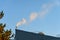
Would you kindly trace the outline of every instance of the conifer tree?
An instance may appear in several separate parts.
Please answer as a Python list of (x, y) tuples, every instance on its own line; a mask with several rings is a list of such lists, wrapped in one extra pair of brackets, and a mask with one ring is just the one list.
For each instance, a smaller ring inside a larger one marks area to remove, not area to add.
[[(14, 36), (10, 34), (12, 34), (11, 28), (10, 30), (6, 30), (5, 32), (4, 28), (6, 27), (6, 24), (0, 23), (0, 40), (10, 40), (11, 36), (12, 37)], [(2, 19), (4, 15), (3, 11), (1, 11), (0, 14), (0, 19)]]

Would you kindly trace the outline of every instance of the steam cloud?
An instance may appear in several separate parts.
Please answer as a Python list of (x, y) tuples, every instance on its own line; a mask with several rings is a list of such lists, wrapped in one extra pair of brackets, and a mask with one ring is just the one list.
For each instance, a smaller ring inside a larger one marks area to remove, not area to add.
[[(39, 13), (34, 12), (30, 14), (30, 22), (31, 22), (37, 18), (37, 17), (41, 17), (41, 18), (45, 16), (52, 8), (53, 7), (57, 5), (60, 5), (60, 3), (59, 2), (55, 2), (55, 3), (43, 4), (42, 7), (43, 10)], [(21, 21), (16, 24), (16, 27), (20, 26), (27, 23), (27, 21), (24, 17)]]
[(42, 7), (43, 10), (39, 13), (33, 12), (32, 14), (31, 12), (30, 18), (30, 22), (36, 19), (38, 16), (42, 18), (43, 17), (52, 9), (53, 5), (54, 4), (49, 4), (51, 3), (47, 4), (43, 4)]
[(30, 18), (30, 22), (36, 19), (38, 15), (37, 13), (31, 13)]
[(16, 24), (16, 27), (20, 26), (26, 23), (26, 19), (24, 17), (21, 21)]

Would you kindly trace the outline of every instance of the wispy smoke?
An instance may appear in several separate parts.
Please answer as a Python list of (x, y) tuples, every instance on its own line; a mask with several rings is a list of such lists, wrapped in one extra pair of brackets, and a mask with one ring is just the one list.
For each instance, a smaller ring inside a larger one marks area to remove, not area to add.
[(39, 16), (41, 18), (42, 18), (52, 9), (53, 5), (54, 4), (48, 3), (50, 4), (43, 4), (42, 7), (42, 11), (40, 13), (36, 13), (36, 12), (31, 13), (30, 17), (30, 21), (36, 20), (35, 19)]
[(33, 12), (32, 14), (31, 12), (30, 18), (30, 22), (36, 19), (38, 15), (37, 13)]
[(59, 6), (60, 6), (60, 2), (58, 1), (55, 2), (46, 4), (44, 4), (43, 3), (42, 8), (43, 10), (39, 13), (41, 18), (42, 18), (49, 12), (54, 8), (52, 7)]
[(16, 24), (16, 27), (20, 26), (26, 23), (26, 19), (24, 17), (21, 21)]
[(42, 7), (43, 10), (39, 13), (39, 16), (42, 18), (52, 9), (53, 5), (54, 4), (49, 4), (51, 3), (47, 4), (43, 4)]
[(56, 4), (56, 6), (60, 6), (60, 1), (56, 0), (57, 1), (53, 4)]
[(42, 5), (42, 11), (41, 11), (38, 13), (35, 12), (31, 13), (30, 17), (30, 21), (36, 20), (35, 19), (39, 16), (41, 18), (42, 18), (54, 8), (52, 7), (59, 6), (60, 4), (59, 0), (58, 2), (57, 0), (56, 2), (45, 4)]
[[(29, 17), (30, 17), (30, 21), (28, 22), (31, 22), (37, 18), (38, 17), (43, 18), (47, 13), (51, 11), (51, 9), (55, 6), (59, 6), (60, 4), (60, 2), (58, 1), (54, 3), (43, 4), (42, 7), (42, 11), (38, 12), (40, 13), (33, 12), (31, 13)], [(24, 17), (21, 21), (16, 24), (17, 27), (27, 23), (27, 21)]]

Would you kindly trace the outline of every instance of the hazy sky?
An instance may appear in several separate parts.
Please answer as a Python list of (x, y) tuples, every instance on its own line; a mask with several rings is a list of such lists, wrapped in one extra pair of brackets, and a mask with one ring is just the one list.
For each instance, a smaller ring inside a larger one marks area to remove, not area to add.
[[(12, 32), (16, 33), (15, 32), (15, 27), (17, 23), (18, 22), (22, 20), (24, 18), (25, 18), (27, 23), (23, 24), (17, 28), (20, 30), (25, 30), (26, 31), (38, 33), (39, 32), (43, 32), (48, 35), (53, 35), (54, 36), (58, 34), (60, 34), (60, 1), (58, 0), (0, 0), (0, 11), (2, 11), (3, 10), (5, 15), (0, 21), (0, 23), (6, 23), (6, 25), (7, 25), (5, 29), (12, 29)], [(30, 18), (30, 17), (32, 14), (33, 16)]]

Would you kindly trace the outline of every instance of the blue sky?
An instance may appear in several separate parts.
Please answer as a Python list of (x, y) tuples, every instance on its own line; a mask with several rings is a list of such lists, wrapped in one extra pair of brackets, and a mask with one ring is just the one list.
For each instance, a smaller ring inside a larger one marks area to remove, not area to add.
[[(26, 25), (26, 24), (24, 24), (18, 27), (19, 30), (25, 30), (25, 31), (29, 31), (29, 32), (35, 32), (35, 33), (38, 33), (38, 32), (43, 32), (48, 35), (56, 36), (57, 34), (60, 34), (60, 31), (59, 30), (60, 30), (60, 3), (59, 3), (60, 1), (59, 0), (0, 0), (0, 11), (2, 11), (3, 10), (4, 11), (4, 14), (5, 14), (4, 17), (0, 20), (0, 23), (6, 23), (7, 26), (6, 27), (5, 29), (12, 29), (12, 32), (15, 33), (15, 26), (16, 26), (16, 23), (22, 20), (22, 18), (25, 18), (27, 20), (27, 22), (30, 22), (29, 24)], [(36, 18), (32, 22), (30, 22), (30, 18), (29, 18), (31, 13), (32, 14), (32, 13), (36, 13), (38, 17)], [(43, 12), (45, 12), (43, 13)], [(48, 11), (47, 10), (48, 10)], [(47, 12), (46, 12), (47, 11)]]

